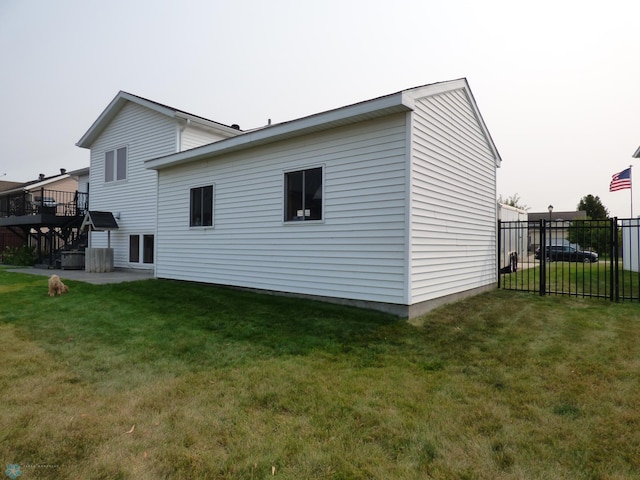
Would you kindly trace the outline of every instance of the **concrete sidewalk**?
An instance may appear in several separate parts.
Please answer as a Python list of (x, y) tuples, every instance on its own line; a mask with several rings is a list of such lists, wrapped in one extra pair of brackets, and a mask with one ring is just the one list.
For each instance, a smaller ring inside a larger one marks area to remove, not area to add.
[(73, 270), (47, 269), (31, 267), (24, 267), (16, 268), (8, 267), (5, 271), (36, 275), (49, 276), (56, 274), (64, 281), (65, 279), (85, 282), (93, 284), (102, 284), (119, 283), (135, 281), (154, 278), (154, 272), (150, 270), (118, 269), (112, 272), (102, 273), (89, 273), (83, 270)]

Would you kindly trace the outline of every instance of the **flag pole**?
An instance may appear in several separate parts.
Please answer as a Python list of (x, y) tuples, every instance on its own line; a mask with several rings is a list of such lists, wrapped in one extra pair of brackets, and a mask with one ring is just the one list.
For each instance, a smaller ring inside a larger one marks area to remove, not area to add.
[(629, 168), (630, 191), (630, 200), (631, 206), (630, 204), (631, 210), (631, 218), (633, 218), (633, 193), (632, 174), (632, 165), (630, 165)]

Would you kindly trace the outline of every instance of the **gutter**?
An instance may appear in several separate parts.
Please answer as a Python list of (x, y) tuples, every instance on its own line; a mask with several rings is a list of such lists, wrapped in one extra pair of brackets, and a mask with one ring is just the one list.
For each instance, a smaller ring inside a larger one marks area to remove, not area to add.
[(398, 93), (298, 119), (242, 133), (240, 135), (175, 154), (148, 160), (144, 162), (145, 167), (152, 170), (158, 170), (230, 153), (312, 133), (376, 118), (396, 113), (411, 111), (412, 101), (400, 92)]

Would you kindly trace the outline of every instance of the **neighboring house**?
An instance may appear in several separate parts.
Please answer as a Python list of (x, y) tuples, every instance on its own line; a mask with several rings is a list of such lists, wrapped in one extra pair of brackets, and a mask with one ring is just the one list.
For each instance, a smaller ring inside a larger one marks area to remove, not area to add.
[(530, 251), (534, 251), (540, 247), (540, 220), (545, 220), (546, 225), (551, 227), (551, 244), (569, 244), (568, 233), (573, 221), (587, 220), (586, 211), (554, 211), (552, 212), (534, 212), (528, 214), (528, 219), (531, 227), (529, 230), (529, 239)]
[[(0, 261), (3, 253), (7, 247), (19, 247), (25, 243), (24, 238), (17, 232), (6, 226), (2, 226), (0, 229)], [(4, 211), (8, 212), (8, 199), (2, 195), (2, 192), (13, 189), (23, 184), (22, 182), (4, 181), (0, 181), (0, 217), (3, 216), (2, 212)]]
[(41, 257), (46, 254), (51, 264), (55, 254), (61, 249), (70, 245), (76, 240), (78, 235), (77, 228), (80, 224), (83, 212), (82, 205), (86, 204), (87, 193), (78, 190), (78, 172), (68, 172), (64, 169), (60, 169), (60, 174), (48, 177), (41, 173), (37, 180), (22, 183), (14, 182), (2, 182), (0, 193), (0, 227), (4, 233), (3, 237), (9, 247), (26, 244), (34, 246)]
[[(502, 162), (478, 109), (466, 78), (423, 86), (238, 135), (226, 127), (218, 127), (228, 138), (180, 153), (180, 130), (188, 126), (173, 109), (165, 112), (129, 95), (108, 122), (99, 119), (78, 145), (91, 148), (91, 208), (121, 213), (119, 223), (129, 232), (155, 236), (155, 271), (157, 277), (251, 288), (370, 307), (412, 317), (448, 301), (493, 288), (497, 281), (497, 240), (496, 169)], [(126, 177), (117, 182), (104, 170), (105, 156), (126, 147)], [(119, 265), (127, 265), (128, 248), (124, 239), (115, 246)]]
[(529, 239), (528, 230), (528, 214), (526, 210), (498, 202), (498, 218), (502, 223), (500, 233), (499, 267), (502, 269), (510, 264), (513, 264), (513, 256), (515, 253), (516, 263), (516, 267), (519, 262), (523, 262), (527, 256)]
[(155, 239), (157, 224), (157, 172), (145, 168), (144, 161), (156, 157), (164, 156), (241, 134), (239, 129), (224, 125), (121, 91), (115, 97), (76, 145), (90, 149), (90, 210), (113, 212), (119, 227), (117, 231), (111, 231), (109, 240), (106, 232), (92, 232), (90, 242), (92, 247), (107, 247), (108, 241), (114, 250), (114, 266), (122, 268), (140, 268), (153, 269), (155, 264)]
[(72, 201), (78, 186), (77, 178), (69, 173), (64, 169), (60, 169), (60, 174), (48, 177), (41, 173), (37, 180), (22, 183), (14, 182), (3, 182), (10, 183), (11, 187), (0, 191), (0, 217), (18, 216), (27, 213), (38, 213), (43, 209), (38, 207), (56, 206), (56, 211), (62, 211), (67, 203)]
[[(636, 218), (634, 219), (622, 220), (622, 247), (623, 269), (635, 272), (640, 272), (640, 219)], [(632, 156), (634, 158), (640, 158), (640, 148), (639, 146)]]

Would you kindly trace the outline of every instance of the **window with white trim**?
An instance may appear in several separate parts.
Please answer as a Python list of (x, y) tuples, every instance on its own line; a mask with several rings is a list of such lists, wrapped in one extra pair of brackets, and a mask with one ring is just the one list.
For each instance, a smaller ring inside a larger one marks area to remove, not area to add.
[(323, 220), (323, 168), (319, 167), (309, 169), (290, 172), (286, 172), (284, 177), (285, 193), (285, 207), (284, 218), (285, 222), (298, 221)]
[(199, 187), (190, 189), (190, 227), (212, 226), (213, 224), (213, 185)]
[(142, 263), (147, 264), (154, 264), (154, 235), (129, 235), (129, 263), (141, 263), (140, 260), (142, 257)]
[(117, 181), (122, 181), (127, 179), (127, 146), (105, 152), (105, 182), (107, 183)]

